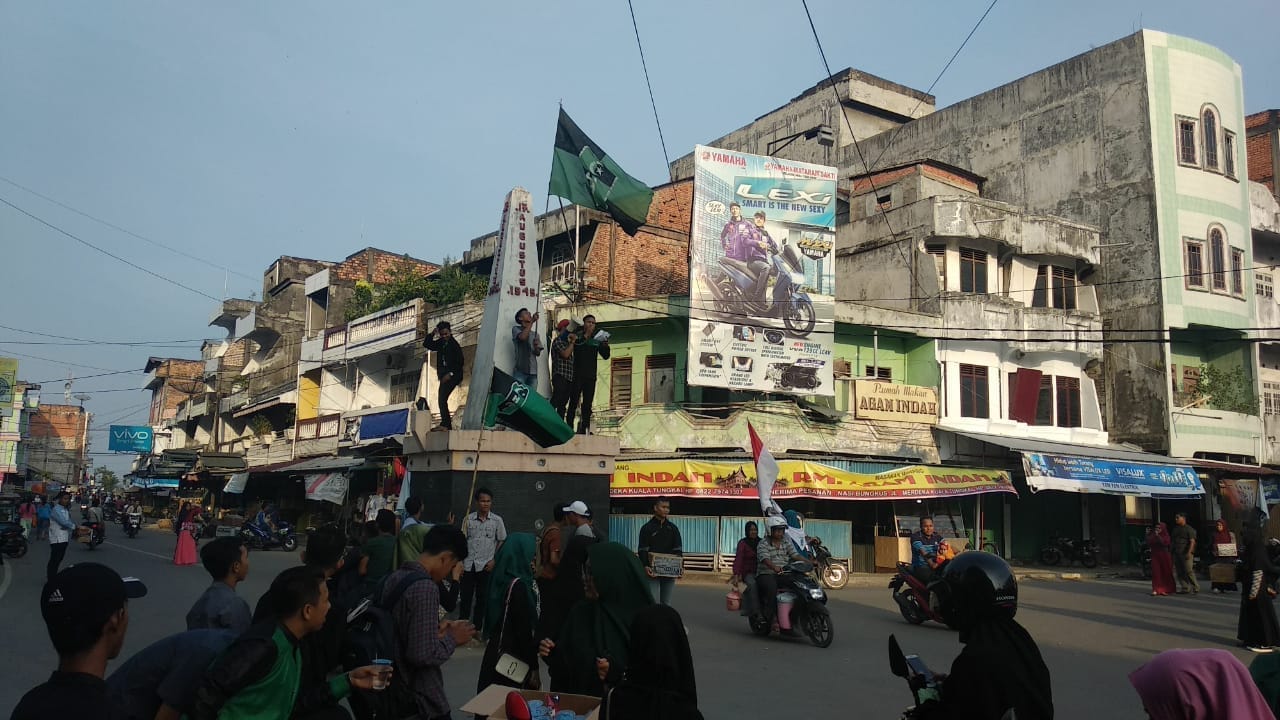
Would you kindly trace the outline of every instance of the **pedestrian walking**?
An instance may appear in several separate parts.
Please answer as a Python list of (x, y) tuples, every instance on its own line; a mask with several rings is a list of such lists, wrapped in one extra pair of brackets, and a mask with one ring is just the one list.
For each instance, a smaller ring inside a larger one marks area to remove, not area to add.
[(1243, 664), (1227, 651), (1218, 649), (1163, 651), (1128, 676), (1141, 701), (1147, 716), (1152, 720), (1182, 720), (1190, 718), (1238, 718), (1263, 719), (1272, 717), (1271, 711)]
[(249, 570), (248, 549), (239, 537), (222, 537), (214, 540), (201, 549), (200, 556), (204, 567), (212, 577), (212, 583), (196, 601), (186, 615), (186, 626), (188, 630), (205, 629), (228, 629), (239, 635), (248, 629), (253, 619), (248, 603), (236, 593), (236, 587), (247, 578)]
[(56, 495), (54, 505), (50, 513), (48, 536), (50, 545), (50, 556), (47, 566), (47, 580), (51, 581), (58, 572), (60, 564), (64, 558), (69, 541), (81, 532), (80, 528), (70, 519), (69, 508), (71, 501), (71, 496), (69, 492), (63, 491)]
[(1165, 596), (1173, 594), (1176, 590), (1173, 560), (1171, 553), (1171, 540), (1166, 523), (1160, 522), (1153, 528), (1148, 529), (1146, 541), (1151, 553), (1151, 576), (1152, 596)]
[(1196, 531), (1188, 525), (1185, 513), (1177, 513), (1175, 517), (1175, 526), (1171, 534), (1173, 558), (1177, 580), (1177, 593), (1184, 594), (1188, 592), (1195, 594), (1199, 592), (1199, 586), (1194, 569), (1194, 553), (1196, 549)]
[(552, 365), (552, 392), (551, 403), (562, 420), (566, 418), (567, 408), (572, 391), (575, 365), (574, 355), (577, 335), (570, 331), (570, 321), (566, 318), (557, 324), (557, 336), (551, 345)]
[[(678, 556), (682, 558), (682, 540), (678, 527), (669, 520), (670, 503), (667, 499), (659, 498), (652, 504), (653, 516), (639, 531), (638, 546), (637, 553), (649, 579), (653, 596), (663, 605), (670, 605), (673, 591), (678, 575), (659, 574), (654, 562), (654, 554)], [(682, 565), (679, 571), (682, 574)]]
[(657, 717), (666, 720), (702, 720), (703, 716), (698, 710), (695, 674), (688, 637), (679, 613), (667, 606), (655, 605), (640, 610), (631, 624), (629, 653), (627, 669), (620, 683), (605, 692), (600, 713), (601, 720), (650, 720)]
[(536, 391), (537, 383), (538, 358), (543, 351), (542, 340), (538, 336), (536, 324), (540, 313), (532, 313), (526, 308), (522, 308), (515, 314), (515, 324), (511, 330), (512, 339), (515, 346), (515, 356), (512, 376), (519, 382)]
[(436, 360), (437, 377), (439, 384), (437, 398), (437, 410), (440, 416), (440, 424), (434, 430), (452, 430), (451, 416), (448, 402), (450, 396), (462, 381), (464, 372), (464, 357), (461, 347), (452, 335), (451, 323), (441, 320), (432, 333), (424, 342), (424, 348), (437, 353)]
[(624, 675), (627, 667), (632, 622), (639, 611), (653, 604), (648, 579), (638, 558), (626, 547), (617, 543), (600, 543), (590, 547), (584, 573), (585, 601), (574, 604), (557, 639), (541, 638), (538, 653), (547, 660), (550, 673), (551, 691), (602, 696), (607, 686), (615, 685)]
[[(535, 633), (540, 607), (538, 589), (533, 576), (533, 565), (536, 541), (533, 535), (526, 533), (512, 533), (498, 552), (489, 588), (487, 617), (488, 627), (485, 632), (487, 643), (477, 684), (477, 693), (492, 684), (536, 690), (541, 687), (538, 665), (538, 642)], [(509, 672), (511, 662), (503, 658), (513, 658), (523, 663), (527, 669), (520, 677)]]
[[(1215, 563), (1224, 563), (1234, 565), (1238, 558), (1238, 549), (1235, 535), (1228, 530), (1224, 519), (1218, 519), (1215, 523), (1215, 528), (1211, 538), (1211, 543), (1210, 551)], [(1214, 593), (1220, 594), (1230, 591), (1235, 591), (1237, 587), (1236, 582), (1212, 582), (1211, 587)]]
[(19, 505), (19, 516), (21, 526), (27, 536), (34, 537), (33, 532), (35, 528), (37, 514), (35, 504), (31, 497), (27, 497), (23, 503)]
[(490, 577), (495, 564), (495, 556), (508, 536), (503, 519), (492, 511), (493, 495), (489, 489), (481, 487), (474, 494), (476, 510), (467, 516), (465, 522), (468, 553), (464, 561), (459, 609), (459, 619), (470, 619), (478, 632), (484, 630)]
[(28, 691), (13, 710), (9, 720), (46, 720), (51, 717), (68, 718), (117, 718), (120, 714), (119, 706), (109, 693), (104, 677), (108, 662), (117, 657), (122, 649), (129, 623), (128, 600), (146, 596), (146, 587), (136, 579), (125, 580), (109, 567), (94, 563), (80, 563), (56, 573), (44, 586), (40, 596), (40, 610), (51, 642), (58, 656), (58, 665), (48, 681)]
[(1243, 536), (1243, 589), (1241, 596), (1237, 640), (1252, 652), (1269, 652), (1280, 643), (1280, 628), (1273, 605), (1272, 584), (1280, 574), (1280, 567), (1273, 563), (1268, 553), (1266, 540), (1256, 521), (1250, 520), (1245, 525)]
[(41, 540), (48, 539), (49, 529), (51, 518), (51, 504), (45, 497), (40, 496), (37, 501), (37, 535), (36, 539)]
[(112, 698), (121, 707), (123, 720), (175, 720), (190, 712), (205, 671), (220, 653), (236, 639), (238, 633), (223, 629), (198, 629), (170, 635), (137, 652), (105, 680)]
[[(566, 423), (573, 427), (576, 412), (581, 403), (581, 417), (576, 430), (580, 434), (589, 434), (592, 410), (598, 374), (597, 365), (597, 358), (610, 359), (609, 337), (607, 333), (597, 333), (596, 318), (589, 314), (583, 317), (582, 338), (574, 352), (574, 371), (569, 400), (566, 412)], [(598, 334), (603, 339), (597, 340)]]

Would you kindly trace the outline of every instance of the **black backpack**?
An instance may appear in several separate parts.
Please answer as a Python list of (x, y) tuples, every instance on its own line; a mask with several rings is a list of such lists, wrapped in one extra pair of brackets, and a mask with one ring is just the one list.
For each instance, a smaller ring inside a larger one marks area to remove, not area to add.
[(387, 689), (380, 691), (353, 690), (349, 698), (353, 712), (358, 720), (397, 720), (415, 715), (417, 711), (415, 695), (409, 685), (408, 675), (401, 667), (401, 654), (392, 610), (411, 586), (420, 581), (434, 582), (430, 576), (422, 573), (414, 573), (399, 581), (393, 588), (388, 589), (385, 579), (368, 603), (355, 608), (348, 622), (347, 635), (343, 656), (343, 665), (346, 671), (371, 664), (375, 658), (392, 659), (395, 664), (395, 673)]

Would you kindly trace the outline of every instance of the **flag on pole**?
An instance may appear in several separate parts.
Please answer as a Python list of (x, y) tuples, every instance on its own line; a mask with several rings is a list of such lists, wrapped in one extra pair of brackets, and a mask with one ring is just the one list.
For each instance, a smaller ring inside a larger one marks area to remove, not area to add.
[(652, 189), (623, 171), (606, 153), (585, 134), (561, 108), (559, 112), (549, 187), (549, 194), (558, 196), (576, 204), (608, 213), (628, 234), (633, 235), (645, 222), (653, 197)]
[(573, 429), (561, 419), (552, 405), (534, 390), (516, 380), (508, 374), (495, 368), (492, 374), (492, 382), (484, 419), (484, 427), (490, 428), (499, 423), (514, 430), (522, 432), (541, 447), (549, 447), (563, 444), (573, 437)]
[(762, 512), (766, 515), (783, 515), (782, 510), (778, 504), (772, 500), (772, 491), (779, 473), (779, 467), (776, 461), (752, 426), (748, 421), (748, 427), (752, 449), (752, 453), (756, 470), (758, 491)]

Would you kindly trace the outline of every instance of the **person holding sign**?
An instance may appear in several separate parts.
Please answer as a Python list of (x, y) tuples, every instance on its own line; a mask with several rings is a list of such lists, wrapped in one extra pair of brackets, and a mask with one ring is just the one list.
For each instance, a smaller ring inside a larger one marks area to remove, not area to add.
[(651, 592), (661, 604), (669, 606), (676, 579), (682, 575), (682, 541), (679, 529), (669, 520), (670, 504), (668, 500), (659, 497), (653, 504), (653, 518), (640, 528), (637, 553), (650, 580)]

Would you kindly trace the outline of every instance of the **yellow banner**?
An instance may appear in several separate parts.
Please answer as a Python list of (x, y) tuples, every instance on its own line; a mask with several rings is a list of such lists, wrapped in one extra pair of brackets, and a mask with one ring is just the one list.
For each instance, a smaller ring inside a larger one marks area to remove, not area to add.
[[(874, 500), (960, 496), (991, 492), (1015, 493), (1008, 472), (1002, 470), (924, 466), (905, 467), (874, 474), (853, 472), (818, 463), (799, 460), (778, 460), (780, 472), (772, 494), (772, 498), (805, 497), (844, 500)], [(738, 462), (721, 460), (711, 461), (671, 459), (657, 460), (616, 461), (610, 488), (611, 497), (679, 495), (681, 496), (743, 498), (758, 498), (756, 471), (752, 461)]]

